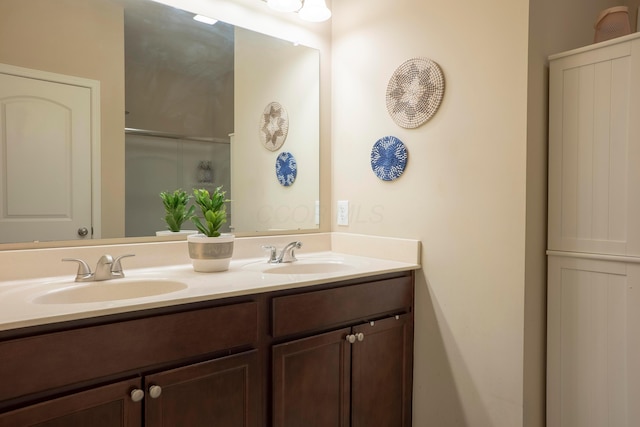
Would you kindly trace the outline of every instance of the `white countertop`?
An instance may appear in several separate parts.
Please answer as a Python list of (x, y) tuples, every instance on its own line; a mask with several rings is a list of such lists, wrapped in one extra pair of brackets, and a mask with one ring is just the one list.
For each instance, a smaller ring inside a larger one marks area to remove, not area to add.
[[(297, 256), (301, 264), (320, 261), (329, 261), (342, 264), (346, 267), (340, 271), (311, 274), (271, 274), (260, 270), (268, 267), (265, 256), (234, 258), (228, 271), (213, 273), (195, 273), (190, 263), (179, 263), (129, 268), (123, 259), (123, 265), (126, 277), (98, 283), (115, 283), (119, 280), (172, 280), (186, 284), (187, 288), (164, 294), (103, 302), (48, 304), (33, 302), (37, 297), (66, 288), (78, 286), (90, 286), (94, 282), (74, 283), (75, 274), (68, 274), (48, 277), (44, 276), (32, 277), (20, 280), (0, 280), (0, 331), (45, 324), (182, 304), (302, 287), (381, 274), (419, 269), (419, 241), (398, 240), (398, 248), (406, 256), (397, 256), (398, 250), (393, 251), (393, 238), (377, 241), (375, 237), (359, 236), (345, 239), (343, 235), (328, 245), (344, 249), (344, 253), (332, 250), (303, 253), (299, 252)], [(394, 257), (371, 252), (377, 244), (386, 254), (395, 253)], [(240, 245), (255, 245), (263, 240), (248, 239)], [(362, 250), (367, 256), (352, 254), (363, 245), (367, 247)], [(322, 249), (326, 245), (313, 243), (309, 246)], [(319, 235), (305, 237), (309, 240), (318, 239)], [(144, 251), (147, 247), (137, 247), (137, 252)], [(56, 254), (57, 264), (60, 264), (60, 254)], [(239, 252), (243, 254), (248, 252), (240, 247)], [(123, 247), (119, 252), (126, 252), (129, 248)], [(285, 240), (291, 240), (291, 236), (285, 236)], [(70, 268), (75, 273), (75, 266)]]

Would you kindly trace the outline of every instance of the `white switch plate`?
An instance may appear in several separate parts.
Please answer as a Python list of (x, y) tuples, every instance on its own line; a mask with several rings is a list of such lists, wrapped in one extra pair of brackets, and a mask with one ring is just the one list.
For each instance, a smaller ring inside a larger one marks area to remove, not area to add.
[(349, 222), (349, 204), (348, 200), (337, 201), (337, 225), (341, 225), (346, 226)]

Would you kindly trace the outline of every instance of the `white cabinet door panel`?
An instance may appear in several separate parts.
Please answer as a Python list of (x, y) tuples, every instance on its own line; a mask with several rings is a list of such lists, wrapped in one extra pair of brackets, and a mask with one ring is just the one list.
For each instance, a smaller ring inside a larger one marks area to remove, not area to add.
[(640, 395), (638, 391), (639, 378), (640, 343), (640, 264), (553, 256), (549, 258), (548, 303), (547, 423), (549, 427), (630, 427), (640, 425)]
[(621, 44), (565, 56), (552, 60), (550, 64), (549, 175), (549, 249), (555, 250), (628, 255), (640, 255), (640, 228), (630, 225), (640, 203), (640, 181), (633, 180), (640, 157), (631, 155), (640, 145), (639, 134), (630, 124), (637, 120), (638, 101), (631, 97), (632, 90), (639, 85), (637, 61), (632, 55), (640, 41), (627, 41)]

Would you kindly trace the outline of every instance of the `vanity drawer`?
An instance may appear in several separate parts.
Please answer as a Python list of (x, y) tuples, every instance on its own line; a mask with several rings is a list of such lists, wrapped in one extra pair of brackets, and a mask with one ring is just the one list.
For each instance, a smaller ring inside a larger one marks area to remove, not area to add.
[(410, 311), (412, 302), (413, 291), (412, 280), (410, 276), (396, 278), (367, 283), (273, 298), (272, 303), (272, 337), (279, 337), (313, 331), (325, 330), (350, 324), (356, 322), (379, 318), (385, 315)]
[(92, 380), (116, 375), (121, 373), (134, 374), (145, 368), (235, 348), (253, 346), (257, 341), (257, 302), (248, 302), (224, 306), (188, 311), (96, 326), (92, 326), (0, 342), (0, 401)]

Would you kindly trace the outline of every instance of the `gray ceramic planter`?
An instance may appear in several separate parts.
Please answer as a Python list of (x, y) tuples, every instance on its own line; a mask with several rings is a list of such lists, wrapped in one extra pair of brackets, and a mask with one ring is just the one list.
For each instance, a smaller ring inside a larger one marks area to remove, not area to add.
[(222, 234), (218, 237), (208, 237), (203, 234), (195, 234), (187, 236), (189, 254), (195, 271), (200, 272), (215, 272), (228, 270), (233, 253), (233, 249), (235, 236), (232, 234)]

